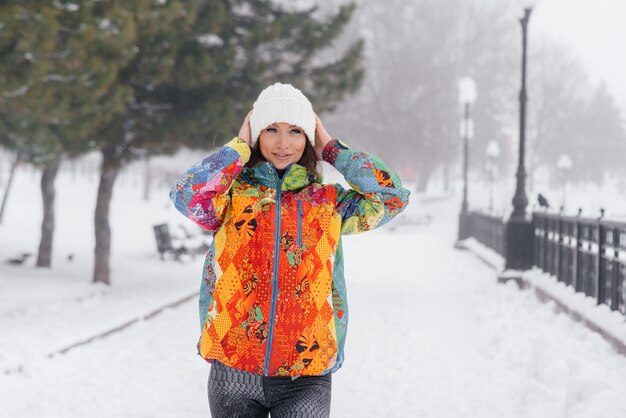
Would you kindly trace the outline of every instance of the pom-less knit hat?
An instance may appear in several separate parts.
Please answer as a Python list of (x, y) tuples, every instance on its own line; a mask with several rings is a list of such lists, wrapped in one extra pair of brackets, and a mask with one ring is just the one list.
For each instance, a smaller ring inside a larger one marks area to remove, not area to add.
[(276, 83), (265, 88), (260, 94), (254, 104), (250, 118), (251, 138), (250, 145), (254, 146), (262, 130), (272, 123), (282, 122), (297, 126), (303, 129), (311, 144), (314, 145), (315, 139), (315, 130), (316, 122), (314, 112), (311, 103), (300, 90), (289, 84)]

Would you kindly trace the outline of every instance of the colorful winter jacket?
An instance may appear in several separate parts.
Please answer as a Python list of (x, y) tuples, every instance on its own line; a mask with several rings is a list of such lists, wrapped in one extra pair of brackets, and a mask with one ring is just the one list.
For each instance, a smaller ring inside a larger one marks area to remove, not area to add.
[(341, 234), (353, 234), (370, 230), (385, 224), (408, 205), (409, 191), (402, 187), (399, 177), (374, 155), (349, 149), (342, 141), (334, 139), (323, 149), (323, 159), (341, 172), (352, 189), (345, 190), (340, 184), (322, 184), (301, 165), (290, 164), (281, 179), (270, 162), (263, 162), (252, 168), (244, 167), (250, 156), (250, 148), (244, 140), (235, 138), (214, 153), (190, 168), (171, 189), (170, 196), (178, 210), (205, 229), (213, 232), (213, 241), (205, 260), (200, 295), (200, 313), (201, 335), (197, 346), (198, 354), (211, 363), (215, 359), (231, 367), (266, 376), (283, 376), (320, 375), (336, 371), (343, 363), (348, 314), (343, 268)]

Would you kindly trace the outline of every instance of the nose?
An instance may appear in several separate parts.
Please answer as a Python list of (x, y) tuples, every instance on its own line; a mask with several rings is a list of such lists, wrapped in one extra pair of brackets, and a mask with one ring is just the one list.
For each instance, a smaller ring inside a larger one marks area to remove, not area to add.
[(283, 148), (287, 147), (288, 143), (287, 136), (286, 134), (281, 132), (279, 135), (278, 142), (277, 140), (277, 145), (279, 148)]

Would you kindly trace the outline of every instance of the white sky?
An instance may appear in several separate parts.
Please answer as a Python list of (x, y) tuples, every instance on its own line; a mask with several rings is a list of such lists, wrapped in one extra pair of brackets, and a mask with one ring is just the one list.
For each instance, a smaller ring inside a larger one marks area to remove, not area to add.
[(549, 38), (569, 44), (576, 53), (581, 57), (594, 80), (604, 80), (616, 99), (618, 103), (626, 113), (626, 0), (540, 0), (535, 7), (530, 23), (530, 30), (542, 36), (547, 35)]

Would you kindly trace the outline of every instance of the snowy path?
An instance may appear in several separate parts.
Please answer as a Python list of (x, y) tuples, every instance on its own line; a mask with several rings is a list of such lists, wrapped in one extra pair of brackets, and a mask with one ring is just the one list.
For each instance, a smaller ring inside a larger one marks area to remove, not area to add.
[[(349, 246), (346, 259), (376, 260), (366, 266), (350, 265), (351, 328), (349, 332), (346, 373), (337, 373), (334, 410), (335, 416), (412, 417), (623, 417), (626, 409), (626, 359), (615, 354), (601, 337), (562, 315), (554, 314), (551, 304), (540, 304), (530, 291), (520, 292), (512, 282), (506, 286), (495, 285), (495, 273), (471, 254), (451, 249), (456, 233), (444, 221), (430, 228), (393, 234), (373, 233), (366, 238), (370, 245)], [(383, 291), (379, 287), (383, 282), (388, 287)], [(356, 370), (363, 363), (365, 372)]]
[[(536, 300), (533, 293), (495, 284), (495, 273), (470, 253), (454, 250), (456, 204), (439, 203), (432, 210), (436, 220), (432, 226), (408, 228), (394, 233), (386, 229), (344, 239), (350, 310), (350, 321), (344, 366), (334, 377), (332, 416), (337, 417), (623, 417), (626, 410), (626, 359), (614, 354), (602, 338)], [(0, 417), (209, 417), (205, 386), (209, 368), (196, 354), (198, 305), (193, 301), (90, 344), (51, 359), (33, 359), (21, 374), (0, 375)]]

